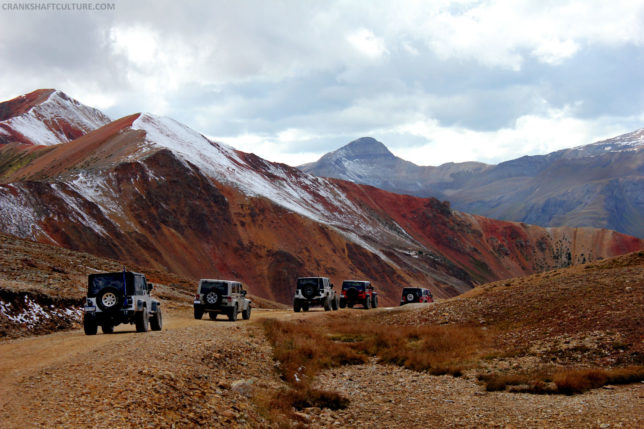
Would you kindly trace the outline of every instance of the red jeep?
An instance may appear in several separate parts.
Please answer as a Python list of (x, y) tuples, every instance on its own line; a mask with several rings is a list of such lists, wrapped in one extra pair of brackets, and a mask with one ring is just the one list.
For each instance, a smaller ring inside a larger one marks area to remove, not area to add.
[(343, 281), (340, 302), (340, 307), (344, 309), (347, 305), (351, 309), (356, 303), (363, 305), (365, 309), (377, 308), (378, 304), (378, 300), (377, 293), (369, 281), (347, 280)]

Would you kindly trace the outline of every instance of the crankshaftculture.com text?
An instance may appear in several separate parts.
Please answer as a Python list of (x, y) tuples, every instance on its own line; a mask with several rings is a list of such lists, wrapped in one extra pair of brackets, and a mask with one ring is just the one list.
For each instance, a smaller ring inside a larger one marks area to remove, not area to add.
[(73, 2), (69, 3), (45, 3), (29, 2), (25, 3), (13, 2), (5, 2), (1, 4), (0, 9), (4, 11), (51, 11), (55, 12), (66, 11), (112, 11), (116, 9), (116, 4), (114, 3)]

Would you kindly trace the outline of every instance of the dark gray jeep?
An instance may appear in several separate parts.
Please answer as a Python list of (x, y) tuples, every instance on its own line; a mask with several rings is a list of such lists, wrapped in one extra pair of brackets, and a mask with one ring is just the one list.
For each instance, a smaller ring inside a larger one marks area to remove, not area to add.
[(246, 298), (247, 291), (243, 289), (242, 283), (236, 281), (222, 280), (201, 279), (199, 283), (194, 302), (194, 315), (195, 319), (201, 319), (204, 313), (207, 312), (212, 320), (216, 319), (218, 314), (223, 314), (227, 315), (230, 321), (235, 321), (240, 311), (244, 320), (249, 320), (251, 313), (251, 300)]
[(85, 335), (96, 335), (98, 326), (101, 326), (103, 333), (112, 333), (115, 326), (123, 323), (136, 324), (136, 332), (147, 332), (149, 328), (159, 332), (162, 328), (162, 315), (160, 302), (150, 297), (150, 292), (153, 288), (152, 284), (147, 282), (145, 275), (138, 273), (124, 271), (120, 272), (93, 274), (88, 276), (88, 289), (83, 321)]

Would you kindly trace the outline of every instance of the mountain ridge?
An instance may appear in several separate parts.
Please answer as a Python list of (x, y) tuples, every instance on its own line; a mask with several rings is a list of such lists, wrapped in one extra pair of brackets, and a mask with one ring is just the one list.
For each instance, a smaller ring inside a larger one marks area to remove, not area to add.
[[(585, 226), (613, 229), (644, 238), (644, 139), (644, 128), (623, 135), (582, 146), (561, 150), (544, 155), (526, 156), (493, 165), (474, 163), (444, 164), (438, 167), (420, 166), (398, 158), (383, 163), (372, 157), (355, 158), (349, 163), (343, 161), (343, 149), (351, 144), (325, 155), (316, 162), (300, 166), (303, 171), (324, 177), (333, 177), (379, 187), (395, 192), (425, 197), (430, 196), (450, 200), (456, 209), (498, 219), (529, 223), (545, 226)], [(619, 205), (624, 208), (624, 216), (619, 216)]]
[(144, 113), (122, 117), (69, 142), (47, 147), (11, 144), (0, 146), (0, 231), (24, 238), (153, 268), (163, 269), (188, 278), (235, 278), (244, 281), (254, 295), (284, 303), (291, 301), (295, 276), (328, 275), (338, 284), (344, 278), (368, 278), (379, 289), (384, 305), (398, 302), (401, 285), (428, 285), (437, 297), (455, 296), (482, 282), (573, 264), (644, 248), (644, 241), (610, 231), (587, 229), (549, 229), (482, 218), (453, 210), (448, 203), (431, 198), (418, 198), (344, 181), (315, 177), (289, 166), (272, 162), (212, 141), (173, 119)]

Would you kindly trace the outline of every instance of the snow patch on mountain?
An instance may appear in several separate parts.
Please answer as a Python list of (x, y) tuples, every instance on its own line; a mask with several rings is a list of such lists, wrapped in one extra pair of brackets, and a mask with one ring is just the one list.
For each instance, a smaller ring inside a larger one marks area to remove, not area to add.
[(87, 133), (110, 123), (111, 119), (98, 110), (84, 105), (75, 100), (68, 97), (60, 91), (53, 91), (47, 100), (33, 107), (24, 113), (1, 122), (0, 133), (7, 136), (11, 135), (8, 128), (20, 134), (33, 143), (39, 145), (54, 145), (70, 141), (63, 129), (66, 123)]
[(6, 185), (0, 185), (0, 228), (5, 232), (9, 234), (24, 238), (35, 239), (39, 233), (45, 234), (39, 226), (40, 218), (25, 198), (23, 190), (17, 185), (10, 184)]
[(151, 145), (168, 149), (185, 161), (197, 166), (203, 173), (221, 182), (233, 185), (248, 195), (264, 197), (285, 208), (321, 223), (346, 228), (354, 228), (366, 233), (368, 216), (350, 202), (346, 195), (328, 180), (303, 173), (290, 167), (266, 162), (258, 158), (257, 165), (251, 166), (233, 149), (225, 145), (212, 142), (202, 135), (172, 119), (143, 113), (132, 125), (133, 129), (146, 131), (146, 142)]

